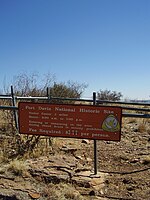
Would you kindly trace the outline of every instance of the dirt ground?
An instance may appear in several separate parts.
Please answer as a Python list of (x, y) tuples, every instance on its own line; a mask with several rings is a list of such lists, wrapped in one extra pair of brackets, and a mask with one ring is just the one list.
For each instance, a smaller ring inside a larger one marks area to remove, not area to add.
[[(140, 121), (132, 123), (132, 121), (126, 120), (127, 121), (123, 124), (121, 141), (117, 143), (111, 142), (104, 142), (98, 141), (98, 167), (99, 171), (108, 173), (107, 179), (105, 180), (105, 184), (104, 188), (105, 188), (104, 196), (110, 199), (146, 199), (150, 199), (150, 134), (148, 130), (144, 130), (144, 126), (140, 131)], [(150, 123), (146, 124), (150, 126)]]
[[(120, 199), (125, 200), (129, 199), (135, 200), (133, 199), (142, 200), (150, 200), (150, 121), (146, 120), (146, 122), (140, 119), (136, 120), (132, 119), (124, 119), (122, 127), (121, 140), (120, 142), (102, 141), (97, 141), (98, 170), (100, 172), (106, 173), (104, 185), (102, 193), (98, 193), (98, 196), (103, 197), (110, 199)], [(88, 157), (93, 158), (93, 143), (91, 141), (87, 151), (83, 153)], [(93, 164), (91, 162), (91, 167)]]
[[(86, 199), (94, 200), (97, 199), (106, 200), (110, 199), (131, 200), (150, 200), (150, 121), (147, 120), (146, 123), (140, 120), (124, 119), (122, 127), (121, 142), (101, 141), (97, 141), (97, 158), (98, 176), (92, 176), (93, 172), (93, 141), (85, 140), (57, 138), (49, 156), (33, 159), (28, 159), (27, 161), (31, 167), (28, 171), (28, 175), (14, 177), (10, 172), (3, 170), (0, 173), (0, 200), (18, 200), (23, 199), (22, 197), (13, 196), (19, 191), (22, 192), (18, 194), (24, 193), (24, 199), (37, 199), (41, 200), (50, 199), (50, 197), (42, 196), (41, 189), (35, 194), (35, 188), (45, 188), (48, 183), (44, 180), (52, 179), (52, 175), (50, 178), (48, 175), (53, 173), (53, 184), (57, 185), (62, 181), (69, 185), (71, 182), (77, 191)], [(52, 171), (45, 171), (49, 168)], [(1, 169), (3, 168), (3, 164), (1, 164)]]

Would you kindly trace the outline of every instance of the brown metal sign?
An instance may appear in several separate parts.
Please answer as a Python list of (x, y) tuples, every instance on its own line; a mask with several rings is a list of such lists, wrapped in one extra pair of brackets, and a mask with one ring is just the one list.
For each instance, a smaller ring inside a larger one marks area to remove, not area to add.
[(103, 140), (114, 141), (120, 141), (121, 133), (121, 127), (122, 109), (119, 107), (97, 106), (89, 105), (85, 105), (53, 104), (37, 103), (19, 102), (19, 131), (23, 134), (42, 135), (54, 137), (80, 138), (91, 139)]

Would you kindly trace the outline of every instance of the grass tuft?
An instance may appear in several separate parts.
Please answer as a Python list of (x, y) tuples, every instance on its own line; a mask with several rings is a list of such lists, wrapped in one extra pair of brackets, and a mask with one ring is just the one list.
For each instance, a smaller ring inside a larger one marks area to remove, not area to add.
[(140, 123), (138, 127), (138, 131), (141, 133), (143, 133), (147, 131), (147, 127), (145, 123)]
[(21, 176), (27, 173), (28, 167), (27, 163), (24, 161), (18, 160), (16, 159), (12, 161), (8, 164), (7, 169), (7, 170), (12, 172), (13, 173), (18, 176)]
[(61, 183), (57, 185), (51, 184), (49, 184), (47, 188), (46, 188), (44, 192), (45, 196), (48, 196), (46, 197), (52, 200), (86, 200), (72, 185), (63, 183)]
[(142, 162), (145, 166), (146, 165), (150, 164), (150, 156), (145, 156), (147, 157), (143, 158)]

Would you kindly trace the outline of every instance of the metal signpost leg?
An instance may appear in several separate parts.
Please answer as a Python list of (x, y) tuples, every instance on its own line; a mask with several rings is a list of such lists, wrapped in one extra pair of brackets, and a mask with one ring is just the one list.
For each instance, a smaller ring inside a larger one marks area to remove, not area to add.
[[(97, 175), (97, 141), (98, 140), (94, 139), (94, 174)], [(93, 105), (96, 105), (96, 92), (93, 92)]]
[[(51, 88), (47, 87), (47, 91), (48, 103), (52, 102), (51, 101), (51, 95), (50, 97), (51, 93), (50, 95), (50, 89)], [(52, 146), (52, 142), (51, 137), (48, 137), (48, 142), (49, 146)], [(46, 141), (46, 143), (47, 143), (47, 142)]]
[[(17, 111), (16, 110), (12, 111), (14, 112), (14, 116), (15, 124), (16, 129), (18, 129), (19, 125), (18, 127), (18, 120)], [(13, 86), (11, 86), (11, 90), (12, 102), (13, 106), (16, 106), (15, 96), (14, 95)]]

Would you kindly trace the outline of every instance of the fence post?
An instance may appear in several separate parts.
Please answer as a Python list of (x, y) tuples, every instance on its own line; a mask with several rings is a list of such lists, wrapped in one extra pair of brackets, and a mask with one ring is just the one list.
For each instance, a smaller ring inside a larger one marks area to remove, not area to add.
[[(94, 174), (97, 175), (97, 141), (98, 140), (94, 139)], [(93, 105), (96, 105), (96, 92), (93, 92)]]
[(48, 103), (50, 103), (51, 96), (50, 95), (50, 89), (51, 88), (47, 87), (47, 91)]
[[(13, 106), (16, 106), (16, 100), (14, 94), (13, 87), (11, 84), (11, 90), (12, 102)], [(14, 114), (15, 126), (17, 130), (19, 126), (18, 125), (18, 118), (17, 111), (15, 110), (13, 112)]]

